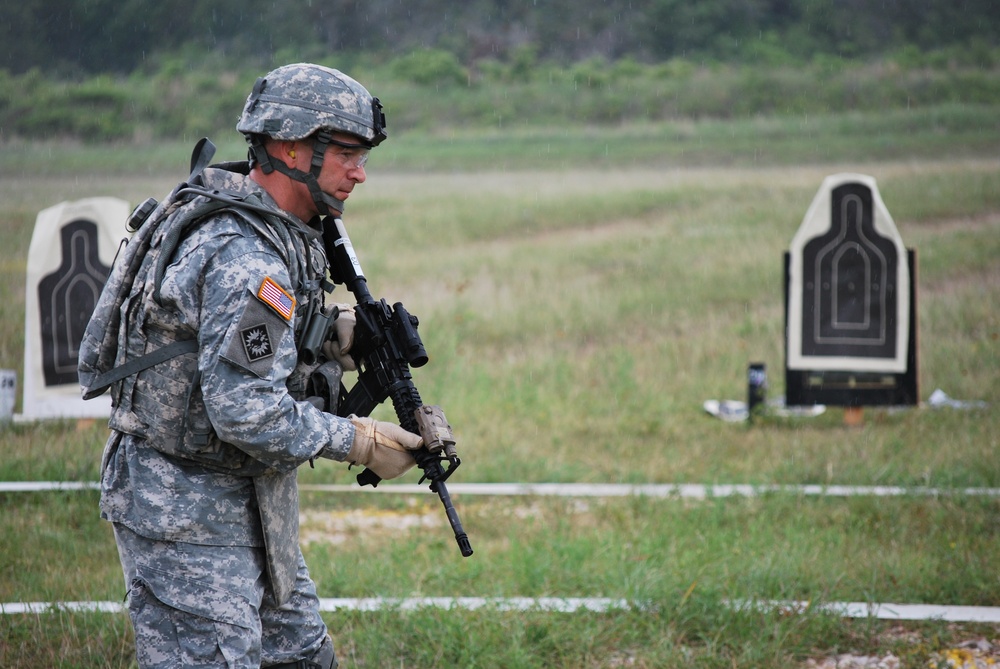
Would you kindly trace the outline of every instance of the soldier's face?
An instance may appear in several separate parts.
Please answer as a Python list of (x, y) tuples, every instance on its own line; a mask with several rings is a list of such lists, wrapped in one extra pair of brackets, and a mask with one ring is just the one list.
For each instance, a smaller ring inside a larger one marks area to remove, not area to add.
[[(368, 153), (367, 149), (347, 148), (332, 144), (327, 147), (322, 168), (318, 180), (320, 188), (326, 193), (342, 201), (346, 201), (355, 187), (366, 180), (365, 164)], [(338, 134), (333, 135), (335, 140), (350, 144), (356, 144), (358, 140), (350, 135)]]

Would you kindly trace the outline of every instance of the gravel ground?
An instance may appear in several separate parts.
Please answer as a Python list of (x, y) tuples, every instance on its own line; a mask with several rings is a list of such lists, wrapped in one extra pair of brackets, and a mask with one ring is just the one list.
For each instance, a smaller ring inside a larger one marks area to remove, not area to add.
[[(934, 653), (927, 665), (927, 669), (988, 669), (1000, 667), (1000, 642), (980, 638), (966, 641)], [(809, 660), (803, 665), (803, 669), (899, 669), (902, 665), (901, 659), (893, 654), (881, 656), (870, 656), (847, 654), (841, 654), (835, 656)]]

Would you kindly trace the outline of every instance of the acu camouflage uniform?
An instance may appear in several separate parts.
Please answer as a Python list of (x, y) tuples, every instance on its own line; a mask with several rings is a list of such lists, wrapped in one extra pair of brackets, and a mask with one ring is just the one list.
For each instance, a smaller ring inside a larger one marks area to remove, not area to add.
[[(250, 143), (250, 163), (205, 169), (200, 144), (189, 184), (254, 206), (198, 209), (205, 195), (185, 202), (182, 184), (151, 214), (158, 224), (142, 226), (117, 263), (85, 333), (80, 351), (80, 379), (85, 399), (99, 395), (110, 385), (113, 399), (112, 432), (102, 460), (102, 516), (113, 522), (127, 587), (140, 666), (327, 667), (336, 665), (332, 645), (319, 614), (316, 592), (298, 548), (296, 467), (316, 456), (344, 460), (354, 440), (354, 426), (303, 401), (312, 367), (298, 363), (298, 344), (310, 314), (322, 305), (326, 262), (318, 231), (284, 213), (247, 175), (254, 162), (265, 175), (275, 170), (306, 185), (320, 215), (343, 210), (343, 203), (320, 189), (318, 181), (328, 145), (371, 148), (386, 138), (381, 104), (357, 82), (332, 68), (302, 63), (278, 68), (256, 82), (236, 127)], [(313, 153), (308, 173), (274, 160), (267, 154), (265, 138), (312, 141)], [(361, 144), (340, 144), (337, 131), (360, 138)]]
[[(297, 467), (315, 457), (345, 459), (355, 433), (351, 423), (303, 402), (310, 368), (297, 363), (297, 334), (307, 313), (322, 301), (326, 258), (317, 231), (296, 219), (223, 210), (193, 224), (178, 241), (169, 218), (159, 226), (122, 312), (118, 354), (125, 362), (180, 340), (196, 340), (197, 348), (113, 384), (112, 432), (102, 459), (101, 515), (114, 523), (126, 581), (141, 666), (174, 666), (169, 659), (182, 646), (186, 666), (201, 665), (206, 654), (221, 666), (265, 666), (309, 657), (330, 641), (318, 612), (318, 599), (298, 546)], [(276, 203), (247, 176), (245, 162), (238, 171), (208, 167), (201, 176), (204, 188), (230, 192), (273, 210)], [(160, 247), (173, 244), (177, 250), (161, 260)]]

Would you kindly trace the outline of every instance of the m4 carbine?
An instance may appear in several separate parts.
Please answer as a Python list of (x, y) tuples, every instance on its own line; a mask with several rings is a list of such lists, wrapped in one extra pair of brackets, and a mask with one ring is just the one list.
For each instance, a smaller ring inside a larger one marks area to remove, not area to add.
[[(444, 507), (462, 555), (467, 558), (474, 552), (444, 483), (461, 463), (456, 451), (453, 433), (440, 407), (424, 405), (410, 373), (410, 367), (419, 367), (427, 363), (428, 358), (417, 330), (418, 322), (398, 301), (391, 308), (384, 299), (376, 301), (371, 294), (342, 220), (328, 218), (324, 227), (324, 243), (334, 283), (346, 285), (356, 299), (354, 341), (349, 353), (357, 364), (358, 380), (349, 391), (340, 383), (336, 414), (345, 417), (350, 415), (367, 416), (386, 399), (391, 399), (399, 423), (404, 429), (422, 436), (424, 446), (411, 453), (422, 472), (420, 483), (430, 480), (430, 490), (438, 495)], [(368, 468), (357, 476), (358, 484), (376, 486), (382, 479)], [(336, 314), (327, 313), (329, 326), (322, 328), (328, 337)]]

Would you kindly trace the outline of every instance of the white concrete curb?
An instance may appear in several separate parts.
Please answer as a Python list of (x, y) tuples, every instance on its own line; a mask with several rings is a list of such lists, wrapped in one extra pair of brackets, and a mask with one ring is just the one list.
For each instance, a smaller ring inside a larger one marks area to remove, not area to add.
[[(320, 598), (320, 610), (325, 612), (344, 611), (409, 611), (432, 608), (452, 610), (533, 611), (563, 613), (592, 612), (601, 613), (626, 610), (650, 610), (654, 607), (647, 603), (611, 598), (510, 597), (373, 598)], [(791, 613), (802, 613), (814, 608), (847, 618), (875, 618), (885, 620), (936, 620), (954, 622), (1000, 623), (1000, 607), (953, 606), (939, 605), (853, 602), (832, 602), (816, 605), (803, 601), (734, 601), (727, 603), (735, 609), (779, 610)], [(0, 603), (0, 615), (35, 614), (53, 613), (62, 611), (92, 613), (121, 613), (127, 610), (125, 603), (105, 601), (77, 602), (28, 602)]]

